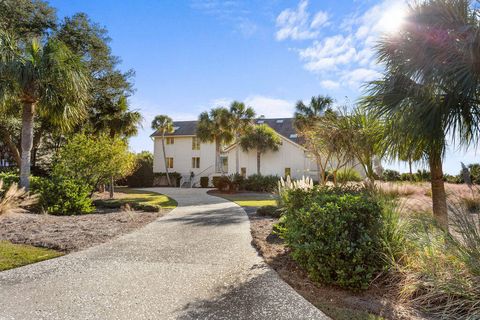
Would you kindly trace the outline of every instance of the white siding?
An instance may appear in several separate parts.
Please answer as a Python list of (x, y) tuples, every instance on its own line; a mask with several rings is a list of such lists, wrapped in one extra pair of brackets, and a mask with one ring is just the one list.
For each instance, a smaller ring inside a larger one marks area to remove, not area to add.
[[(291, 142), (284, 138), (282, 138), (283, 143), (276, 152), (270, 151), (261, 155), (261, 164), (260, 171), (262, 175), (273, 175), (284, 176), (285, 168), (290, 168), (292, 177), (296, 179), (301, 178), (303, 175), (308, 176), (315, 176), (315, 172), (312, 172), (315, 168), (314, 162), (308, 158), (303, 148)], [(257, 163), (256, 150), (251, 150), (247, 153), (240, 150), (239, 156), (240, 168), (245, 167), (247, 176), (257, 173)], [(235, 146), (232, 149), (228, 151), (228, 171), (230, 175), (236, 172), (236, 159)]]
[[(165, 144), (166, 153), (167, 157), (174, 157), (174, 165), (173, 169), (169, 169), (169, 172), (178, 172), (183, 175), (188, 175), (193, 171), (197, 175), (201, 173), (207, 176), (214, 172), (215, 154), (215, 145), (212, 143), (201, 143), (200, 150), (192, 150), (192, 142), (193, 136), (175, 136), (174, 144), (167, 145)], [(155, 137), (154, 144), (154, 159), (153, 172), (165, 172), (165, 168), (162, 148), (161, 137)], [(200, 157), (200, 168), (192, 168), (192, 157)]]

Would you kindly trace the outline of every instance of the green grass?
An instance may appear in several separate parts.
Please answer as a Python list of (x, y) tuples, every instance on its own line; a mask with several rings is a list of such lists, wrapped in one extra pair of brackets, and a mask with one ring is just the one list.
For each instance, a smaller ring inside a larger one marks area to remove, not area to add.
[(321, 304), (317, 305), (318, 308), (334, 320), (385, 320), (384, 318), (376, 315), (371, 314), (367, 312), (348, 308), (344, 308), (331, 305), (326, 303)]
[(217, 194), (221, 197), (233, 202), (243, 207), (252, 207), (273, 206), (277, 206), (277, 203), (272, 194), (268, 193), (237, 193), (235, 194)]
[(126, 204), (135, 209), (149, 211), (158, 211), (162, 209), (172, 209), (177, 206), (177, 202), (173, 199), (158, 193), (140, 190), (136, 190), (128, 188), (119, 188), (115, 191), (115, 195), (114, 199), (96, 200), (95, 205), (111, 208), (118, 208)]
[(49, 259), (61, 256), (63, 254), (57, 251), (49, 249), (36, 247), (28, 245), (14, 244), (8, 241), (0, 241), (0, 271), (2, 271)]

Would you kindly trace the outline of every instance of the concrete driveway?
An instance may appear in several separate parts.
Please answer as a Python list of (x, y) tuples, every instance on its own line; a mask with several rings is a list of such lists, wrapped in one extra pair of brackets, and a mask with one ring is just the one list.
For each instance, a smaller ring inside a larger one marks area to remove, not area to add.
[(240, 207), (223, 199), (207, 195), (205, 189), (152, 188), (148, 190), (166, 194), (177, 200), (180, 205), (169, 214), (137, 231), (96, 247), (54, 259), (0, 273), (0, 319), (206, 319), (329, 319), (300, 296), (267, 267), (251, 245), (248, 217)]

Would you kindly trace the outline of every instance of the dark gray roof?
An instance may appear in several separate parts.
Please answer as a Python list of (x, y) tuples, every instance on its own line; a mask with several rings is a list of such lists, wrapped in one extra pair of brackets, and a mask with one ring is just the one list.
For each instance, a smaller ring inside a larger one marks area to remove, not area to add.
[[(279, 134), (292, 141), (296, 143), (300, 143), (299, 142), (293, 123), (294, 118), (272, 118), (274, 119), (259, 118), (254, 121), (258, 124), (262, 123), (266, 124), (272, 128)], [(196, 135), (197, 121), (174, 121), (175, 132), (167, 135), (169, 136), (192, 136)], [(151, 135), (153, 137), (160, 135), (156, 132)]]

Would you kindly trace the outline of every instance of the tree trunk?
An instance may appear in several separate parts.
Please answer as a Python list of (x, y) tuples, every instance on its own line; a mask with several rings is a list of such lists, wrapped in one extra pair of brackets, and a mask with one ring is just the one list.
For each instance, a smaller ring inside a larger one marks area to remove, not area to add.
[(30, 176), (31, 156), (31, 152), (33, 144), (33, 125), (35, 109), (35, 104), (30, 102), (25, 102), (23, 108), (22, 120), (21, 143), (21, 154), (20, 177), (20, 187), (24, 188), (28, 191), (30, 187)]
[(15, 144), (12, 140), (10, 134), (5, 127), (0, 127), (0, 134), (2, 138), (3, 143), (8, 147), (10, 155), (11, 155), (16, 163), (18, 168), (20, 168), (21, 164), (21, 158), (20, 153), (16, 145)]
[(260, 175), (261, 173), (260, 169), (261, 167), (261, 153), (258, 149), (257, 151), (257, 174)]
[(439, 225), (441, 227), (448, 232), (448, 211), (446, 199), (446, 195), (443, 178), (442, 160), (440, 154), (430, 154), (429, 162), (430, 166), (431, 176), (432, 202), (433, 206), (432, 206), (434, 217)]
[(113, 199), (114, 195), (114, 178), (115, 177), (111, 176), (110, 183), (110, 194), (109, 192), (110, 199)]
[(316, 163), (318, 174), (317, 172), (318, 178), (318, 183), (322, 185), (324, 184), (324, 172), (321, 167), (320, 162), (320, 160), (317, 156), (316, 159)]
[(169, 175), (167, 160), (165, 148), (165, 137), (163, 133), (162, 135), (162, 147), (164, 160), (165, 168), (166, 175), (167, 181), (168, 186), (171, 186), (171, 183)]
[(33, 138), (32, 154), (32, 158), (31, 163), (33, 168), (36, 168), (37, 158), (37, 154), (38, 150), (41, 140), (43, 133), (43, 129), (41, 126), (36, 133)]
[(237, 144), (235, 153), (236, 159), (236, 174), (239, 174), (240, 172), (239, 155), (239, 150), (240, 146), (239, 142), (240, 138), (238, 134), (237, 133), (236, 140)]
[(220, 142), (217, 138), (215, 141), (215, 153), (216, 151), (215, 160), (215, 172), (218, 173), (222, 173), (221, 163), (220, 156), (221, 152), (220, 152), (221, 147)]

